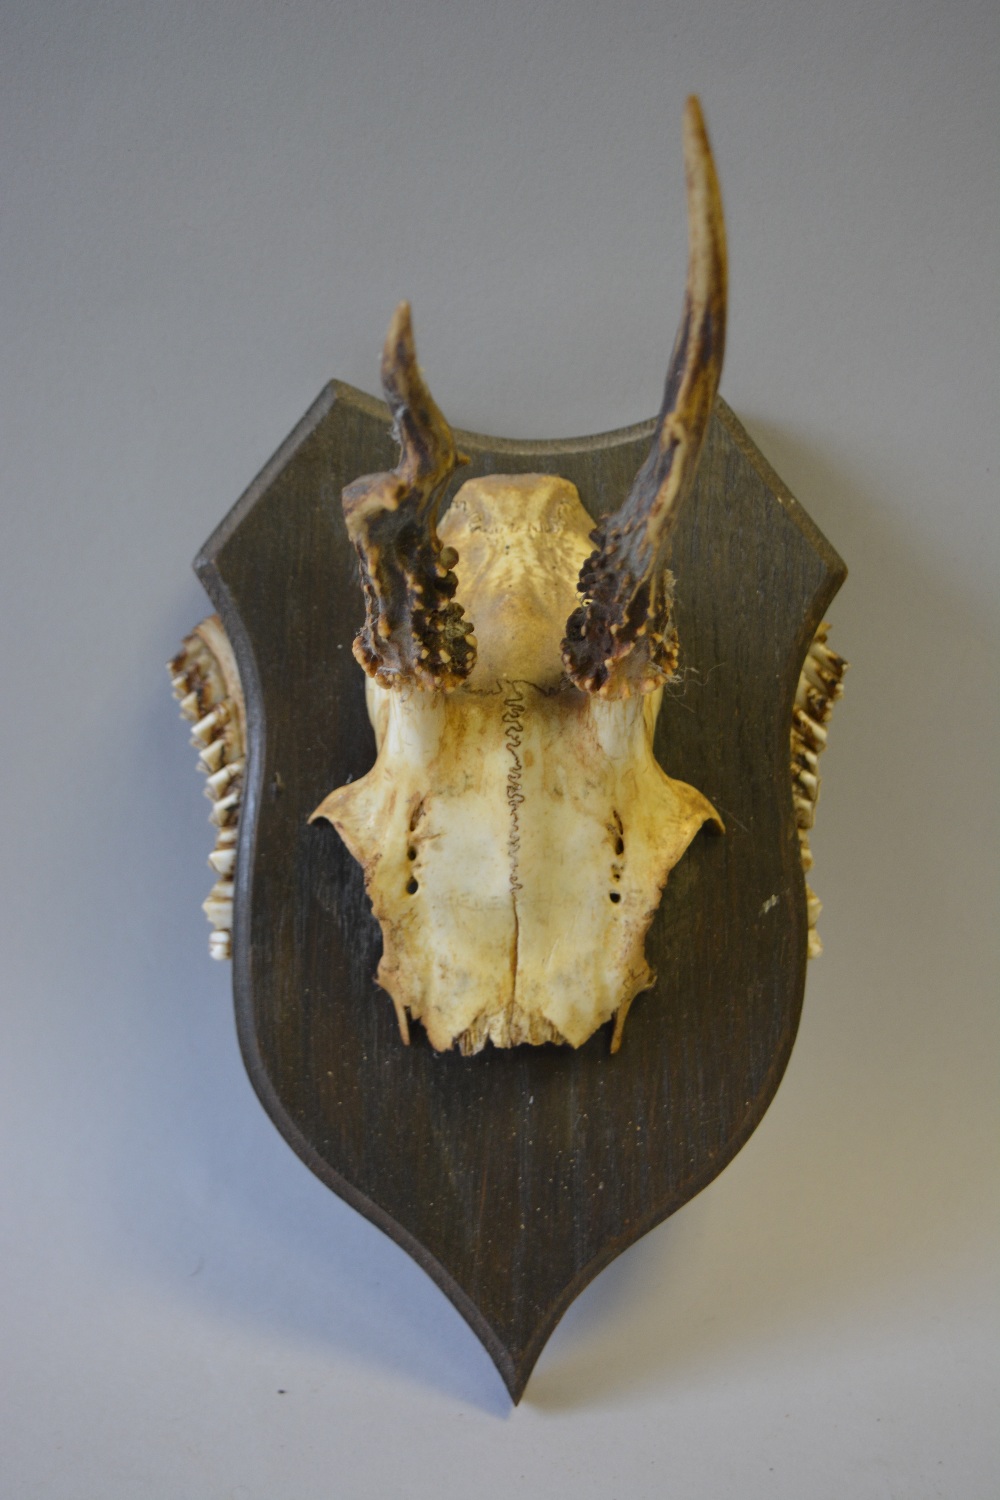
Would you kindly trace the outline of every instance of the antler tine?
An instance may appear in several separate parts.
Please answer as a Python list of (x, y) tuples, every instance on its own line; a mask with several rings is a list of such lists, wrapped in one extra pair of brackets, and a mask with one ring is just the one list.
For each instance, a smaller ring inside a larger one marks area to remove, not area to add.
[(385, 688), (414, 683), (428, 689), (451, 690), (468, 676), (476, 660), (476, 642), (456, 600), (455, 549), (442, 548), (435, 525), (444, 488), (456, 466), (469, 461), (457, 451), (451, 430), (427, 388), (417, 362), (409, 304), (402, 301), (392, 317), (383, 352), (380, 375), (402, 454), (395, 470), (362, 477), (343, 489), (342, 500), (348, 532), (358, 552), (367, 618), (353, 645), (354, 655), (369, 675)]
[(603, 520), (591, 535), (597, 547), (581, 570), (578, 588), (585, 600), (569, 617), (562, 649), (566, 673), (578, 688), (607, 697), (627, 697), (633, 692), (650, 692), (669, 678), (677, 664), (677, 639), (671, 616), (673, 578), (666, 567), (671, 534), (683, 498), (692, 485), (716, 395), (724, 352), (727, 287), (727, 261), (724, 221), (717, 178), (699, 102), (691, 96), (684, 114), (684, 144), (689, 230), (689, 260), (685, 304), (668, 371), (664, 396), (650, 452), (620, 509)]

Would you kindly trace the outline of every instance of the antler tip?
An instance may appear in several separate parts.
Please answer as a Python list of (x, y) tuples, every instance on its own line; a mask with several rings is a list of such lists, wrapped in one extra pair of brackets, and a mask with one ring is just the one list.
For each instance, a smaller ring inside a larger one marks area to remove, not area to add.
[(408, 351), (413, 345), (412, 318), (410, 303), (406, 300), (402, 300), (397, 305), (390, 320), (386, 336), (383, 355), (383, 362), (396, 362), (401, 346)]
[(712, 155), (704, 116), (698, 96), (692, 94), (686, 101), (683, 120), (683, 147), (685, 162), (689, 173), (693, 171), (702, 173), (713, 170)]

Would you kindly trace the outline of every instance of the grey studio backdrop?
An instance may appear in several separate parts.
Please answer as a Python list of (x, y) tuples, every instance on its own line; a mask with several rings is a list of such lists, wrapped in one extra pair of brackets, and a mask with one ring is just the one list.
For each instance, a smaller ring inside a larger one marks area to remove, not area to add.
[[(963, 0), (722, 3), (451, 3), (280, 4), (7, 1), (0, 9), (3, 616), (3, 947), (0, 1492), (20, 1500), (318, 1500), (329, 1496), (774, 1497), (987, 1497), (996, 1494), (996, 1249), (995, 720), (997, 410), (996, 5)], [(423, 366), (454, 425), (520, 437), (570, 436), (629, 424), (655, 410), (682, 295), (685, 252), (679, 118), (689, 91), (701, 93), (720, 166), (731, 244), (731, 326), (722, 394), (852, 568), (833, 610), (834, 642), (854, 663), (832, 730), (815, 844), (825, 955), (810, 968), (803, 1025), (785, 1082), (756, 1136), (714, 1185), (602, 1274), (567, 1314), (514, 1413), (486, 1354), (443, 1296), (403, 1253), (310, 1177), (262, 1114), (236, 1052), (227, 968), (206, 957), (207, 809), (162, 665), (206, 605), (188, 565), (196, 550), (331, 375), (374, 391), (382, 331), (398, 297), (412, 298)]]

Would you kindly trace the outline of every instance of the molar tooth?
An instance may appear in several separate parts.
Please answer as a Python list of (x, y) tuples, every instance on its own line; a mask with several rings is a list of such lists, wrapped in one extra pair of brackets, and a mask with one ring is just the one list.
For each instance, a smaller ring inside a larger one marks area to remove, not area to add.
[(213, 927), (230, 929), (233, 917), (233, 905), (231, 899), (226, 899), (216, 896), (213, 891), (202, 904), (202, 908)]
[(240, 799), (240, 793), (236, 791), (216, 802), (210, 815), (210, 821), (217, 826), (227, 826), (235, 821), (238, 814)]
[(206, 795), (217, 801), (226, 791), (230, 785), (242, 772), (244, 768), (244, 760), (237, 760), (223, 766), (220, 770), (209, 776), (206, 785)]
[(818, 795), (818, 778), (800, 766), (796, 773), (798, 783), (811, 801), (815, 801)]
[(225, 755), (225, 741), (221, 738), (213, 741), (201, 751), (199, 758), (201, 764), (206, 771), (213, 773), (219, 770), (223, 764)]
[(801, 829), (810, 829), (814, 826), (815, 816), (814, 804), (800, 797), (794, 797), (793, 801), (797, 825)]
[(812, 739), (820, 750), (826, 747), (828, 736), (826, 728), (809, 716), (802, 708), (796, 710), (796, 719), (806, 737)]
[(800, 738), (794, 748), (794, 765), (796, 769), (805, 769), (815, 773), (818, 762), (817, 752), (809, 748)]
[(816, 639), (811, 648), (811, 654), (830, 669), (839, 677), (845, 665), (842, 658), (827, 645), (824, 640)]
[(231, 958), (231, 933), (223, 927), (212, 932), (209, 938), (209, 952), (211, 957), (216, 960), (225, 960)]
[(238, 819), (242, 792), (241, 775), (244, 769), (245, 709), (236, 661), (220, 620), (214, 616), (202, 622), (182, 643), (182, 648), (168, 665), (173, 693), (179, 701), (182, 715), (193, 723), (191, 742), (199, 751), (199, 768), (209, 774), (205, 792), (214, 802), (209, 821), (219, 830), (209, 864), (218, 878), (203, 907), (215, 930), (210, 937), (210, 955), (217, 959), (229, 958)]
[(209, 857), (209, 864), (218, 875), (225, 878), (231, 878), (234, 874), (236, 862), (236, 849), (232, 847), (221, 848), (217, 847)]
[(225, 703), (219, 703), (208, 713), (195, 724), (192, 730), (191, 743), (198, 745), (207, 745), (215, 736), (216, 729), (224, 726), (228, 721), (229, 716)]

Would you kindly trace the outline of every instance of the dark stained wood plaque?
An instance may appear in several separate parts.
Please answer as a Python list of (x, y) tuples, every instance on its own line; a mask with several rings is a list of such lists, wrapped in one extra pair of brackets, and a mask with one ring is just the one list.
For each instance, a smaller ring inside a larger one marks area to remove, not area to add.
[[(807, 920), (788, 765), (791, 709), (801, 663), (846, 568), (770, 469), (724, 403), (718, 402), (695, 487), (678, 519), (673, 547), (682, 680), (666, 694), (655, 746), (664, 769), (703, 791), (725, 818), (726, 834), (701, 833), (671, 875), (646, 945), (658, 983), (634, 1002), (619, 1054), (609, 1055), (609, 1026), (576, 1051), (550, 1046), (438, 1055), (417, 1026), (403, 1047), (390, 998), (373, 983), (382, 941), (357, 866), (331, 826), (306, 820), (329, 790), (364, 774), (375, 760), (362, 674), (350, 651), (364, 608), (339, 503), (343, 484), (396, 463), (386, 407), (345, 385), (331, 384), (208, 542), (194, 564), (233, 643), (247, 701), (249, 756), (240, 834), (234, 920), (234, 986), (240, 1043), (253, 1084), (275, 1124), (313, 1172), (408, 1251), (436, 1281), (481, 1338), (516, 1402), (547, 1338), (569, 1303), (607, 1263), (711, 1181), (749, 1137), (774, 1095), (793, 1046), (805, 984)], [(459, 431), (455, 437), (472, 462), (453, 483), (486, 472), (555, 472), (573, 481), (594, 518), (618, 505), (648, 448), (653, 422), (578, 441), (516, 443)]]

